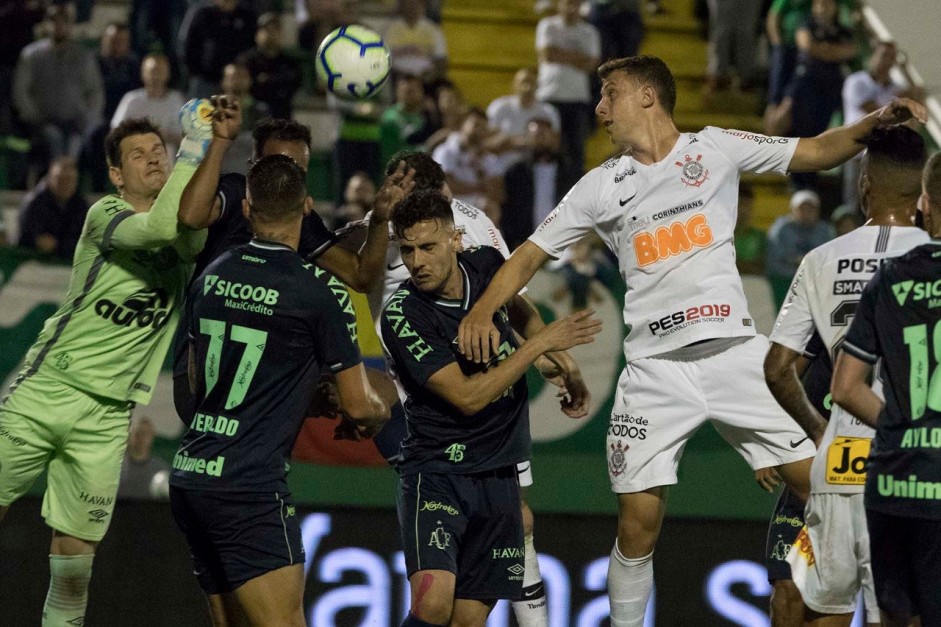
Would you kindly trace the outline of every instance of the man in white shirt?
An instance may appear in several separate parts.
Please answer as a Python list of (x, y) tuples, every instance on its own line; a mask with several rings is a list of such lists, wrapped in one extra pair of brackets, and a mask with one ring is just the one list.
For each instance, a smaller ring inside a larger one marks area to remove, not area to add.
[(401, 17), (392, 20), (385, 31), (384, 40), (391, 53), (392, 72), (419, 76), (425, 81), (444, 76), (447, 68), (447, 48), (443, 32), (439, 26), (425, 17), (426, 11), (426, 0), (401, 0)]
[(186, 100), (180, 92), (168, 88), (170, 73), (170, 65), (167, 57), (157, 54), (145, 56), (141, 66), (141, 81), (145, 87), (128, 92), (123, 96), (111, 120), (111, 128), (115, 127), (125, 119), (146, 117), (159, 127), (164, 134), (168, 145), (168, 153), (173, 153), (180, 140), (178, 120), (179, 111)]
[(601, 40), (597, 29), (579, 17), (580, 0), (558, 0), (558, 14), (542, 19), (537, 25), (535, 44), (539, 58), (539, 77), (536, 95), (538, 100), (549, 103), (557, 109), (561, 120), (562, 152), (571, 156), (579, 173), (584, 172), (584, 145), (590, 131), (592, 98), (590, 84), (591, 73), (597, 68), (601, 53)]
[[(852, 124), (873, 111), (888, 104), (897, 96), (916, 97), (916, 93), (891, 78), (891, 71), (896, 62), (898, 51), (896, 45), (889, 40), (878, 43), (869, 60), (868, 68), (850, 74), (844, 81), (842, 91), (844, 124)], [(859, 201), (858, 186), (860, 157), (856, 156), (844, 165), (843, 199), (846, 205), (856, 208)]]
[[(816, 412), (800, 385), (795, 367), (815, 330), (819, 334), (834, 361), (865, 286), (884, 261), (929, 241), (928, 233), (913, 225), (921, 189), (921, 170), (927, 157), (923, 138), (907, 126), (874, 130), (862, 159), (862, 208), (869, 219), (864, 226), (809, 251), (800, 265), (771, 335), (771, 347), (765, 361), (765, 376), (770, 390), (782, 407), (801, 424), (815, 421)], [(814, 562), (794, 569), (794, 581), (809, 611), (804, 615), (805, 625), (832, 624), (832, 615), (843, 615), (847, 623), (856, 609), (858, 593), (863, 589), (868, 623), (878, 625), (880, 621), (870, 564), (870, 549), (863, 495), (866, 476), (865, 463), (874, 431), (838, 406), (834, 406), (811, 469), (811, 494), (805, 512), (806, 526), (813, 552)], [(872, 388), (881, 396), (881, 385), (876, 379)], [(787, 560), (803, 558), (794, 550)]]
[(672, 119), (676, 90), (672, 75), (662, 59), (642, 56), (610, 60), (599, 69), (603, 89), (596, 112), (615, 145), (626, 152), (586, 174), (526, 243), (520, 246), (495, 276), (488, 289), (461, 324), (458, 341), (461, 351), (475, 361), (489, 358), (496, 335), (491, 315), (526, 283), (549, 257), (554, 257), (593, 229), (616, 254), (627, 289), (624, 306), (626, 362), (613, 408), (606, 451), (609, 475), (619, 506), (618, 536), (609, 565), (608, 582), (612, 627), (640, 627), (653, 583), (652, 555), (664, 515), (668, 486), (677, 483), (676, 470), (686, 441), (708, 420), (754, 469), (773, 466), (799, 498), (807, 499), (813, 447), (806, 434), (818, 435), (825, 428), (821, 420), (798, 425), (783, 411), (768, 391), (761, 372), (768, 339), (756, 334), (735, 265), (733, 238), (740, 171), (763, 172), (813, 171), (835, 167), (861, 150), (860, 140), (876, 128), (927, 116), (924, 107), (907, 100), (894, 103), (853, 125), (799, 140), (709, 127), (698, 133), (679, 133)]
[(525, 159), (531, 147), (529, 140), (528, 125), (534, 119), (546, 119), (557, 134), (561, 132), (561, 124), (558, 111), (550, 104), (536, 100), (537, 71), (533, 68), (522, 68), (515, 73), (513, 84), (514, 94), (498, 97), (491, 102), (486, 110), (489, 126), (500, 134), (501, 143), (509, 150), (501, 155), (504, 170)]

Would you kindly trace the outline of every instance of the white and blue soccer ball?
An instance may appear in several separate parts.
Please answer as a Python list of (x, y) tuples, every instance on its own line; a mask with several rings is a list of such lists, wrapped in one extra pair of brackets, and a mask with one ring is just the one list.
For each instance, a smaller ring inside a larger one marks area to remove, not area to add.
[(182, 130), (182, 134), (193, 139), (204, 139), (212, 137), (212, 119), (214, 108), (208, 99), (191, 99), (181, 108), (179, 116)]
[(371, 98), (377, 94), (388, 79), (390, 68), (390, 54), (380, 35), (371, 29), (358, 25), (349, 25), (334, 30), (322, 42), (317, 52), (315, 64), (317, 75), (330, 92), (343, 99), (351, 100)]

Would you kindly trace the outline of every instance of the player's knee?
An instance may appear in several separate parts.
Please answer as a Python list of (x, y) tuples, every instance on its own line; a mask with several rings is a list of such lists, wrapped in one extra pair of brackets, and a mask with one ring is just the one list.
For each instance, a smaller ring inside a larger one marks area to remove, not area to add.
[(624, 557), (635, 559), (649, 555), (654, 551), (659, 534), (659, 525), (655, 527), (643, 524), (638, 520), (622, 518), (619, 522), (617, 541), (618, 549)]
[(414, 616), (422, 621), (435, 625), (448, 625), (451, 621), (453, 609), (453, 599), (444, 595), (426, 595), (419, 606), (413, 605), (410, 611)]

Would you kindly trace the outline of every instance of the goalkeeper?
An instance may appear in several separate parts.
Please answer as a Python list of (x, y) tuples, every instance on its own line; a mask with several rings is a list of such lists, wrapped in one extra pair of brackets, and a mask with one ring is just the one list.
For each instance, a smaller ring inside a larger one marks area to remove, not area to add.
[[(41, 513), (53, 531), (50, 552), (50, 583), (43, 611), (42, 627), (83, 625), (94, 554), (111, 521), (132, 410), (136, 403), (148, 403), (178, 320), (178, 310), (205, 234), (178, 228), (177, 211), (181, 194), (201, 159), (212, 128), (188, 129), (172, 172), (161, 131), (147, 119), (128, 119), (113, 129), (104, 141), (110, 177), (119, 194), (104, 197), (90, 209), (74, 257), (69, 288), (62, 306), (45, 324), (9, 394), (0, 403), (0, 520), (11, 504), (27, 492), (34, 480), (48, 467), (48, 482)], [(182, 112), (187, 114), (209, 104), (190, 101)]]

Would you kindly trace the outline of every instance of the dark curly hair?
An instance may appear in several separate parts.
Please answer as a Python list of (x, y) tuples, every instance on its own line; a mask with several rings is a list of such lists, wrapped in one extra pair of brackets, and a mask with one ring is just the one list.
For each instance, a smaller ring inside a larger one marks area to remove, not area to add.
[(120, 168), (122, 164), (121, 143), (125, 138), (136, 135), (156, 134), (165, 145), (165, 140), (158, 126), (146, 118), (130, 118), (123, 121), (109, 132), (104, 141), (106, 158), (109, 166)]
[(386, 177), (395, 172), (399, 162), (404, 161), (407, 166), (415, 170), (414, 181), (415, 185), (414, 191), (430, 190), (440, 192), (446, 181), (446, 176), (440, 165), (436, 162), (426, 153), (418, 151), (399, 151), (390, 158), (385, 169)]
[(271, 139), (290, 142), (297, 141), (303, 141), (310, 150), (312, 139), (310, 128), (294, 120), (273, 118), (265, 118), (257, 123), (252, 133), (254, 144), (254, 152), (256, 157), (260, 157), (263, 153), (264, 145)]
[(454, 223), (453, 214), (449, 199), (436, 190), (424, 190), (420, 191), (414, 191), (392, 209), (391, 220), (396, 237), (403, 238), (405, 230), (420, 222), (438, 220), (441, 224), (453, 227)]

